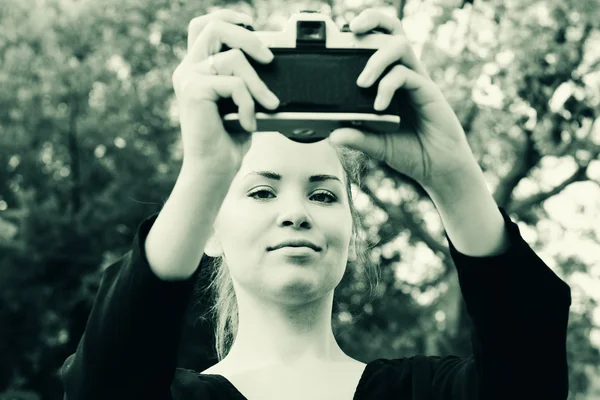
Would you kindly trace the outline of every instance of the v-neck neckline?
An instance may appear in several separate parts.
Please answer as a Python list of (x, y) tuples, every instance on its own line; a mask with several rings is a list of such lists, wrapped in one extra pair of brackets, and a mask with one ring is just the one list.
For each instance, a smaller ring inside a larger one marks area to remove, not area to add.
[[(382, 359), (376, 359), (366, 364), (365, 368), (362, 373), (356, 388), (353, 398), (353, 400), (363, 400), (363, 387), (366, 383), (367, 377), (371, 375), (371, 370), (376, 366), (374, 365)], [(248, 400), (235, 386), (235, 385), (224, 376), (219, 374), (202, 374), (205, 376), (213, 376), (225, 387), (233, 394), (234, 398), (233, 400)]]

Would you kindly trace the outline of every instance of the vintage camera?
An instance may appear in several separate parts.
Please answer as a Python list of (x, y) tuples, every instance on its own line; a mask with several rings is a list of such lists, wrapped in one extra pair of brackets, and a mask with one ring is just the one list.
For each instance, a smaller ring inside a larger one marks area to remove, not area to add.
[[(255, 100), (255, 112), (258, 131), (277, 131), (296, 142), (311, 143), (325, 139), (335, 129), (349, 127), (372, 132), (389, 132), (398, 130), (401, 115), (407, 106), (408, 98), (402, 90), (397, 90), (387, 110), (377, 111), (373, 107), (379, 81), (394, 65), (389, 66), (370, 88), (359, 88), (356, 81), (371, 55), (389, 39), (389, 35), (379, 29), (360, 35), (351, 32), (347, 24), (340, 31), (330, 17), (315, 11), (302, 11), (292, 15), (283, 31), (255, 31), (260, 40), (268, 46), (274, 55), (274, 60), (264, 65), (247, 56), (251, 65), (270, 90), (278, 96), (280, 104), (276, 111), (265, 108)], [(245, 131), (240, 123), (237, 107), (231, 98), (221, 98), (217, 104), (226, 130), (232, 133)], [(254, 31), (253, 27), (242, 25), (247, 29)], [(222, 51), (229, 50), (224, 44)]]

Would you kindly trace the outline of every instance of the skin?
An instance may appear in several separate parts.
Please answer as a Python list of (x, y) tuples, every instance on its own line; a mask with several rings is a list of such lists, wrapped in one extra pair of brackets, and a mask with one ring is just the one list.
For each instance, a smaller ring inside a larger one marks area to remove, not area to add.
[[(352, 231), (352, 220), (346, 191), (344, 171), (338, 156), (328, 140), (310, 144), (297, 143), (276, 132), (255, 132), (251, 146), (232, 182), (215, 221), (213, 233), (205, 247), (205, 253), (213, 257), (224, 256), (232, 279), (239, 307), (239, 330), (231, 350), (221, 364), (238, 365), (273, 365), (295, 367), (320, 363), (352, 361), (341, 349), (334, 338), (331, 322), (334, 290), (342, 279), (348, 262), (357, 259)], [(270, 251), (266, 249), (292, 237), (307, 239), (321, 247), (321, 251), (299, 258), (286, 255), (285, 250)], [(309, 183), (308, 176), (317, 174), (335, 175), (341, 182), (333, 180)], [(252, 173), (254, 171), (273, 171), (283, 176), (280, 182)], [(336, 197), (336, 202), (329, 197), (330, 192)]]
[[(214, 233), (205, 247), (205, 253), (214, 257), (223, 255), (229, 268), (238, 302), (240, 323), (236, 339), (229, 354), (218, 364), (313, 368), (333, 362), (354, 361), (341, 350), (333, 335), (331, 325), (333, 294), (344, 273), (347, 261), (356, 257), (352, 235), (352, 221), (344, 186), (329, 180), (309, 187), (307, 177), (314, 174), (336, 175), (344, 183), (343, 170), (331, 143), (360, 150), (419, 182), (434, 201), (450, 239), (459, 251), (472, 256), (487, 256), (503, 253), (509, 245), (502, 217), (474, 158), (459, 121), (439, 89), (430, 79), (409, 45), (400, 21), (368, 8), (351, 22), (350, 29), (358, 35), (380, 26), (391, 32), (390, 41), (371, 57), (357, 83), (360, 87), (371, 87), (391, 63), (401, 62), (379, 81), (376, 103), (385, 109), (396, 90), (403, 88), (410, 94), (415, 121), (396, 132), (377, 134), (347, 128), (332, 132), (327, 140), (308, 145), (296, 143), (275, 132), (257, 132), (225, 199), (214, 226)], [(299, 237), (309, 239), (321, 246), (323, 250), (301, 261), (266, 249), (282, 240)], [(260, 177), (244, 178), (250, 171), (271, 170), (284, 176), (280, 182)], [(331, 190), (339, 202), (328, 205), (326, 196), (313, 197), (315, 189)], [(261, 193), (252, 198), (247, 194), (260, 186), (274, 193)]]

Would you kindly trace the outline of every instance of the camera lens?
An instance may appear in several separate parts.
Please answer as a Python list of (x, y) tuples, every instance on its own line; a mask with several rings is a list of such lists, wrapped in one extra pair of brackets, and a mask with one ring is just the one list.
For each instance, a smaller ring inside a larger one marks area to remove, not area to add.
[(315, 131), (311, 129), (296, 129), (291, 133), (295, 136), (305, 137), (314, 135), (315, 133)]

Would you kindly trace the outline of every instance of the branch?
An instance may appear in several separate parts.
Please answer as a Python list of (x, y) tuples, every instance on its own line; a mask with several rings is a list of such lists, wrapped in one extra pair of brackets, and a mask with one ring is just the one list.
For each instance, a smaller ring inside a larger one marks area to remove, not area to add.
[(595, 73), (600, 69), (600, 58), (598, 58), (592, 63), (586, 71), (579, 74), (580, 76), (584, 76), (588, 74)]
[[(496, 190), (494, 194), (494, 198), (499, 205), (507, 209), (512, 196), (514, 189), (523, 178), (527, 176), (531, 168), (537, 164), (542, 157), (535, 148), (531, 132), (528, 132), (526, 145), (521, 155), (517, 156), (513, 168), (506, 176)], [(578, 44), (577, 49), (578, 59), (574, 66), (580, 65), (583, 56), (583, 48), (593, 29), (589, 23), (584, 26), (584, 33)], [(560, 76), (551, 86), (552, 92), (565, 80)], [(536, 198), (545, 199), (552, 195), (553, 191), (549, 191), (547, 197), (543, 197), (543, 194), (531, 199), (531, 202)], [(569, 179), (579, 180), (577, 174), (582, 172), (578, 170), (574, 176)], [(519, 210), (523, 210), (523, 205), (516, 206)], [(544, 106), (544, 111), (547, 111), (547, 106)], [(542, 110), (537, 110), (540, 116)], [(567, 180), (566, 185), (572, 183)], [(562, 188), (556, 187), (558, 189), (562, 190)]]
[[(422, 223), (418, 222), (411, 211), (409, 211), (403, 203), (397, 206), (390, 206), (379, 199), (366, 184), (363, 189), (363, 192), (369, 196), (375, 205), (376, 205), (388, 214), (390, 222), (393, 226), (403, 226), (410, 230), (411, 234), (419, 239), (429, 247), (434, 253), (443, 255), (443, 261), (448, 260), (450, 256), (448, 248), (440, 243), (424, 228)], [(384, 245), (381, 241), (378, 245)]]
[[(428, 246), (434, 253), (438, 254), (442, 253), (442, 262), (445, 267), (441, 273), (431, 278), (422, 281), (417, 284), (413, 284), (406, 282), (398, 282), (398, 284), (407, 287), (424, 291), (437, 286), (442, 282), (446, 281), (454, 269), (449, 267), (452, 261), (448, 248), (438, 242), (423, 228), (423, 224), (416, 221), (412, 213), (405, 208), (402, 204), (398, 207), (387, 204), (380, 200), (371, 190), (367, 185), (364, 185), (363, 192), (369, 196), (375, 205), (387, 213), (389, 217), (390, 223), (394, 226), (403, 226), (409, 229), (412, 236), (415, 236)], [(381, 239), (377, 246), (381, 246), (393, 240), (397, 235), (392, 231), (389, 235)]]
[(69, 123), (67, 135), (69, 155), (70, 155), (71, 167), (72, 175), (71, 173), (72, 188), (71, 186), (72, 216), (73, 216), (78, 214), (81, 208), (81, 194), (82, 188), (80, 168), (80, 152), (77, 134), (77, 120), (79, 116), (80, 109), (79, 105), (80, 101), (80, 96), (71, 95), (69, 118)]
[(462, 125), (466, 136), (469, 136), (471, 133), (473, 124), (476, 118), (480, 112), (480, 107), (475, 103), (471, 101), (471, 105), (463, 118)]
[(497, 187), (493, 195), (496, 202), (499, 206), (506, 208), (509, 203), (510, 203), (513, 191), (520, 181), (527, 176), (530, 170), (538, 163), (541, 158), (540, 154), (535, 148), (531, 131), (526, 136), (527, 140), (525, 145), (515, 159), (513, 167)]
[[(586, 181), (587, 179), (587, 172), (590, 162), (579, 165), (579, 166), (575, 172), (561, 183), (552, 189), (548, 191), (535, 194), (526, 199), (518, 201), (513, 201), (510, 210), (511, 214), (513, 212), (519, 214), (528, 209), (534, 205), (542, 203), (547, 199), (563, 191), (566, 187), (575, 182)], [(600, 153), (600, 149), (592, 155), (591, 160), (595, 160)]]
[(396, 284), (398, 285), (408, 287), (412, 289), (418, 289), (421, 291), (426, 291), (432, 288), (439, 286), (440, 283), (447, 281), (454, 269), (447, 266), (449, 264), (443, 263), (446, 267), (436, 276), (423, 280), (416, 284), (413, 284), (405, 281), (401, 281)]

